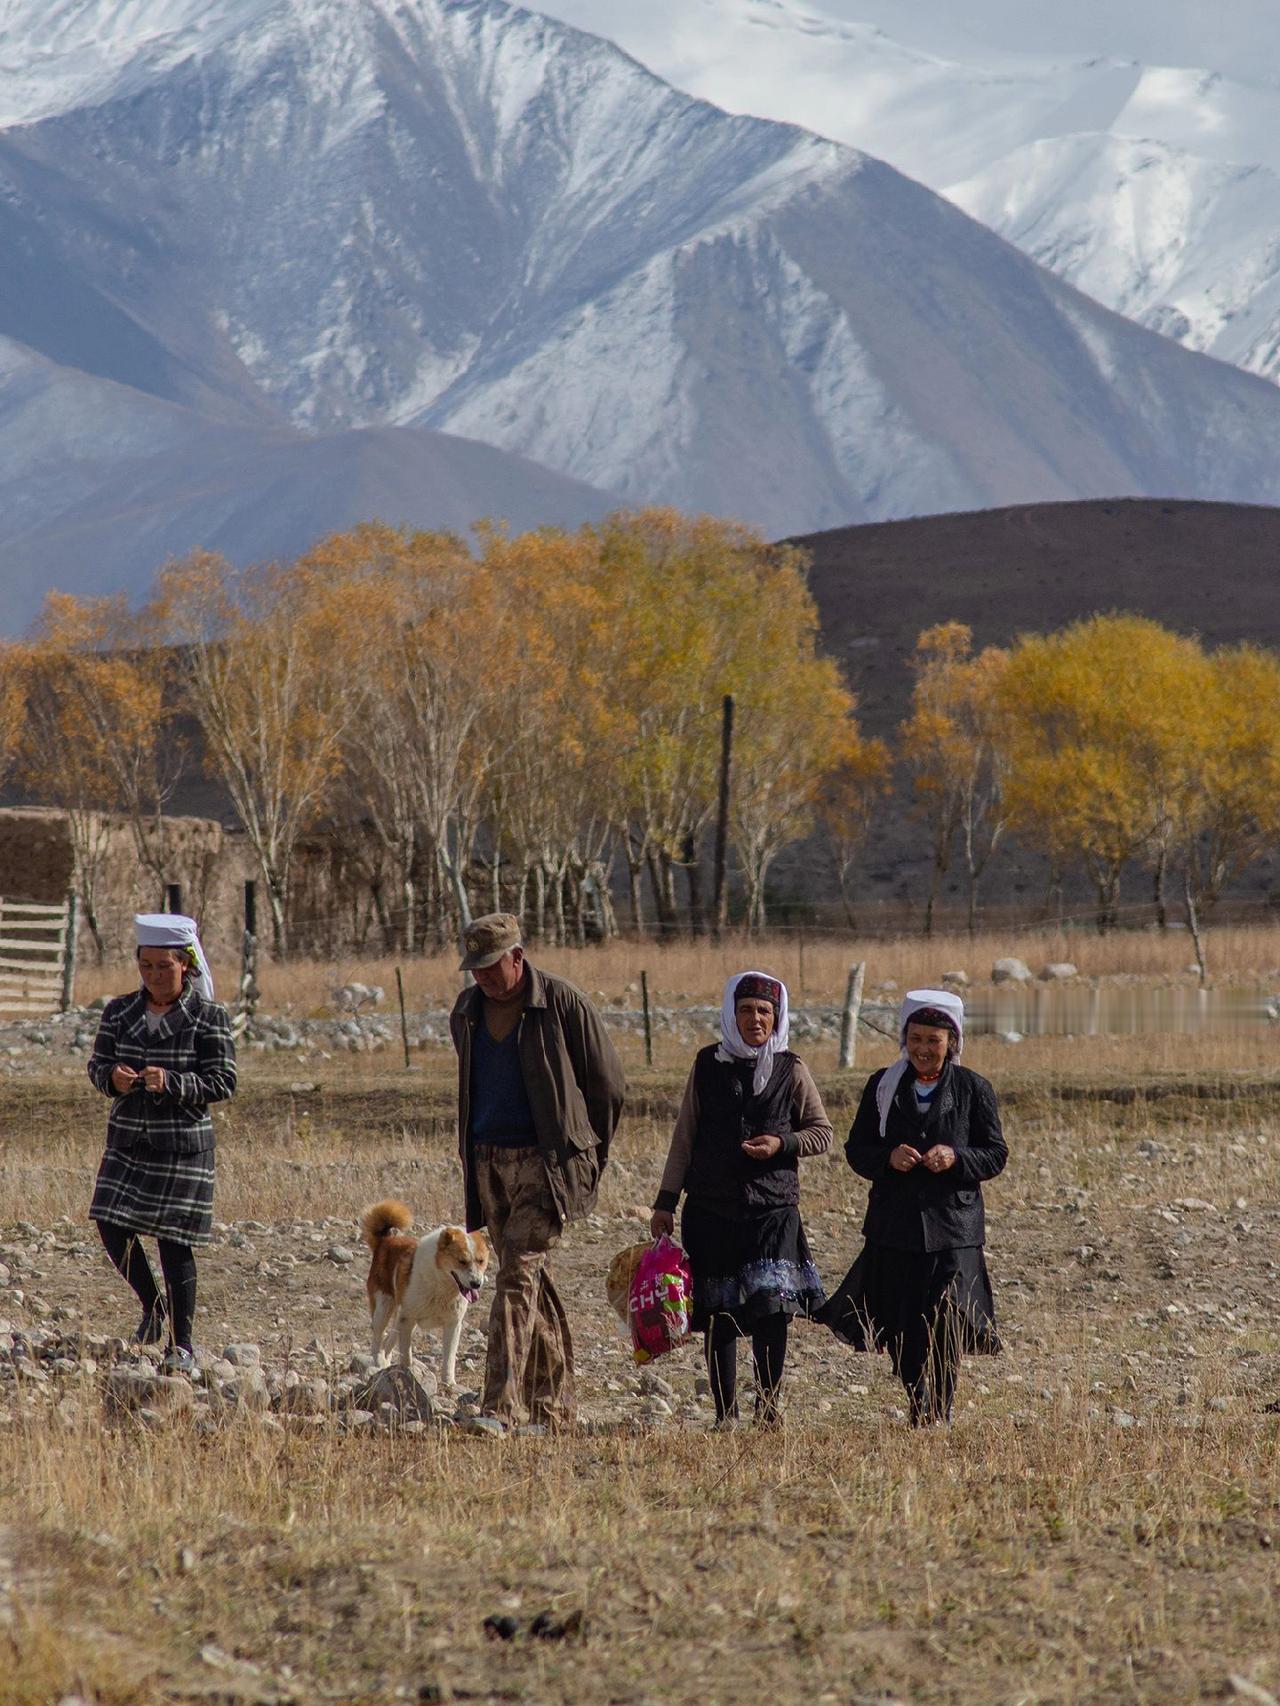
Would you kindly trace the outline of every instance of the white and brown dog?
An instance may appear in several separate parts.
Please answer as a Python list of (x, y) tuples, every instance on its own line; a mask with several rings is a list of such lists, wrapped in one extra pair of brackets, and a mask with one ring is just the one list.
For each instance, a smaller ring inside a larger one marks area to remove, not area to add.
[(412, 1222), (412, 1211), (402, 1202), (389, 1198), (370, 1207), (362, 1217), (363, 1238), (373, 1254), (367, 1283), (372, 1332), (372, 1354), (381, 1366), (393, 1326), (397, 1332), (400, 1365), (412, 1371), (411, 1339), (416, 1326), (440, 1331), (443, 1341), (443, 1384), (447, 1389), (456, 1386), (456, 1355), (466, 1308), (477, 1299), (490, 1259), (489, 1243), (482, 1232), (469, 1233), (459, 1226), (441, 1226), (420, 1239), (403, 1235)]

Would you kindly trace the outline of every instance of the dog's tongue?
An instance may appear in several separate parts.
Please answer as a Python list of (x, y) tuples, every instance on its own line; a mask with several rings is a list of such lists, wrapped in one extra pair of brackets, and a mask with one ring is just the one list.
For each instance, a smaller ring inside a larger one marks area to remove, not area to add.
[(479, 1294), (478, 1289), (474, 1287), (466, 1287), (463, 1292), (464, 1298), (470, 1303), (477, 1301)]

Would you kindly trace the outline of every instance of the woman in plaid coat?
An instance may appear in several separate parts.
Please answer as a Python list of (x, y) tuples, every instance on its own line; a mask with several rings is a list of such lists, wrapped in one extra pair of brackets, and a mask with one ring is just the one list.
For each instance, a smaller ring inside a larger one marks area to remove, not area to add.
[[(208, 1107), (234, 1094), (237, 1070), (228, 1012), (212, 999), (212, 985), (193, 921), (178, 915), (140, 915), (135, 921), (141, 990), (109, 1001), (104, 1010), (87, 1072), (94, 1086), (112, 1099), (105, 1153), (98, 1172), (90, 1213), (114, 1264), (136, 1293), (144, 1312), (134, 1340), (153, 1344), (170, 1335), (164, 1365), (171, 1371), (193, 1371), (192, 1328), (196, 1296), (195, 1247), (210, 1241), (214, 1180), (214, 1134)], [(140, 1236), (156, 1236), (166, 1295), (162, 1298)]]

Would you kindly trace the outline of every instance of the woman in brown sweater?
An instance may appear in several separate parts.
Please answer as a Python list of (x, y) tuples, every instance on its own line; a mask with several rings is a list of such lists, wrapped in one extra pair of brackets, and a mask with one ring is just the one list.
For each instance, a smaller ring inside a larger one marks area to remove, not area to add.
[(720, 1043), (700, 1050), (687, 1083), (651, 1219), (653, 1236), (674, 1231), (674, 1212), (682, 1191), (686, 1194), (681, 1233), (693, 1273), (693, 1330), (703, 1332), (717, 1427), (731, 1427), (736, 1417), (737, 1339), (745, 1334), (752, 1338), (757, 1393), (756, 1424), (776, 1427), (790, 1316), (815, 1314), (825, 1300), (799, 1215), (798, 1160), (830, 1149), (833, 1131), (810, 1072), (787, 1046), (789, 1021), (786, 985), (767, 974), (749, 971), (729, 978), (722, 1006)]

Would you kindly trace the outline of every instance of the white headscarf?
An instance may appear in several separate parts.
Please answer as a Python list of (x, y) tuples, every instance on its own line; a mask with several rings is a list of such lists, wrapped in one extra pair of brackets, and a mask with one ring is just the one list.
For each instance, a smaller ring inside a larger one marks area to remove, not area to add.
[[(769, 1082), (776, 1055), (787, 1048), (789, 1029), (789, 1005), (786, 984), (772, 974), (758, 971), (748, 971), (732, 975), (725, 985), (721, 1014), (721, 1040), (715, 1057), (723, 1063), (735, 1059), (756, 1062), (752, 1092), (758, 1096)], [(737, 1025), (734, 994), (743, 978), (759, 977), (777, 985), (781, 992), (774, 1030), (759, 1051), (751, 1047), (743, 1040)]]
[(135, 915), (134, 922), (136, 942), (139, 947), (156, 947), (193, 950), (197, 969), (191, 981), (200, 995), (211, 1002), (214, 998), (214, 988), (211, 972), (200, 942), (196, 921), (184, 915), (169, 913)]
[(955, 1024), (958, 1035), (956, 1056), (962, 1051), (964, 1032), (964, 1005), (962, 999), (951, 991), (922, 989), (907, 992), (902, 1001), (899, 1014), (900, 1058), (884, 1072), (877, 1086), (876, 1098), (880, 1119), (880, 1134), (886, 1136), (889, 1111), (900, 1083), (909, 1065), (906, 1049), (906, 1030), (911, 1018), (922, 1009), (935, 1009), (946, 1014)]

